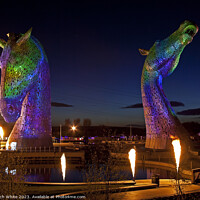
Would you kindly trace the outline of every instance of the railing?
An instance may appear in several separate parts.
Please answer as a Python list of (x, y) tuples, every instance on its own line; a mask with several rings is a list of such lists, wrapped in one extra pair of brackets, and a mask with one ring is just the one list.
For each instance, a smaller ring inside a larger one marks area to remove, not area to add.
[(59, 148), (53, 147), (54, 148), (50, 147), (26, 147), (24, 148), (18, 148), (17, 151), (22, 152), (59, 152)]
[(193, 169), (192, 172), (192, 183), (195, 184), (200, 183), (200, 168), (195, 168), (197, 169)]
[[(59, 147), (22, 147), (24, 148), (17, 147), (17, 149), (15, 150), (0, 150), (3, 151), (18, 152), (24, 152), (22, 153), (26, 152), (28, 153), (41, 152), (55, 152), (53, 153), (58, 152), (66, 152), (67, 150), (67, 149)], [(75, 150), (73, 151), (77, 150), (75, 151), (80, 150), (76, 147), (71, 147), (70, 150)]]

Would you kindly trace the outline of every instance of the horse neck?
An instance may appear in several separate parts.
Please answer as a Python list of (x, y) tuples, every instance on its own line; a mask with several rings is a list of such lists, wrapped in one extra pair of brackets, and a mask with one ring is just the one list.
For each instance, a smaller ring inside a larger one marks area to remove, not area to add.
[(31, 124), (32, 126), (43, 127), (49, 127), (49, 123), (51, 126), (51, 108), (50, 87), (50, 78), (48, 64), (47, 62), (42, 62), (39, 67), (39, 74), (38, 72), (37, 80), (33, 83), (33, 87), (32, 88), (27, 94), (23, 102), (22, 107), (21, 116), (21, 120), (27, 122), (24, 124)]
[(143, 103), (145, 107), (156, 106), (157, 110), (159, 113), (165, 111), (168, 116), (173, 115), (171, 116), (175, 116), (175, 113), (168, 100), (163, 90), (162, 85), (162, 77), (157, 75), (159, 74), (156, 72), (152, 72), (150, 73), (144, 68), (142, 75), (141, 86)]
[[(150, 72), (150, 73), (147, 71), (145, 65), (144, 67), (141, 82), (142, 99), (143, 103), (145, 122), (146, 126), (147, 138), (149, 142), (149, 145), (147, 141), (146, 147), (153, 148), (167, 148), (167, 141), (169, 137), (169, 133), (171, 135), (176, 135), (177, 133), (177, 127), (181, 125), (178, 119), (175, 114), (175, 113), (166, 97), (162, 88), (162, 77), (158, 77), (158, 73), (156, 72)], [(152, 140), (157, 141), (152, 144)], [(159, 144), (159, 140), (164, 142)]]

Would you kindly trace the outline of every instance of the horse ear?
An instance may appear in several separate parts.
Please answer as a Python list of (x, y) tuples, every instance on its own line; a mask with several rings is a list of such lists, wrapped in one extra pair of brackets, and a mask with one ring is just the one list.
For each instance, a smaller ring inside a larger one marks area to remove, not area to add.
[(2, 39), (0, 39), (0, 47), (3, 48), (5, 47), (6, 43), (6, 41)]
[(31, 28), (17, 40), (16, 44), (20, 46), (21, 44), (25, 42), (30, 38), (32, 30), (32, 28)]
[(149, 50), (141, 49), (139, 47), (139, 51), (141, 55), (148, 55), (149, 54)]

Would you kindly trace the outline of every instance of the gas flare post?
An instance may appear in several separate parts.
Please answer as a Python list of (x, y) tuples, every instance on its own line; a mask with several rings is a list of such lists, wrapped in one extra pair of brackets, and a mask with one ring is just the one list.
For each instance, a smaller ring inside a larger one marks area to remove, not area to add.
[(64, 152), (61, 157), (61, 170), (62, 170), (63, 182), (65, 180), (66, 170), (66, 158)]
[(178, 139), (174, 139), (172, 142), (173, 147), (175, 156), (176, 163), (177, 175), (177, 181), (178, 179), (178, 171), (180, 162), (181, 150), (180, 140)]
[(131, 149), (128, 154), (129, 154), (129, 158), (131, 166), (133, 178), (134, 182), (135, 180), (135, 169), (136, 155), (136, 150), (135, 149)]

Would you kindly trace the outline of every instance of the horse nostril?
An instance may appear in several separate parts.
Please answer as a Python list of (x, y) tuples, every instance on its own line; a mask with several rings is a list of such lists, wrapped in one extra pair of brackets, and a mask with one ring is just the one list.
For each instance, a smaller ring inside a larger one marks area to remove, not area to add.
[(14, 109), (13, 106), (9, 105), (8, 108), (8, 112), (9, 114), (13, 114), (14, 113)]

